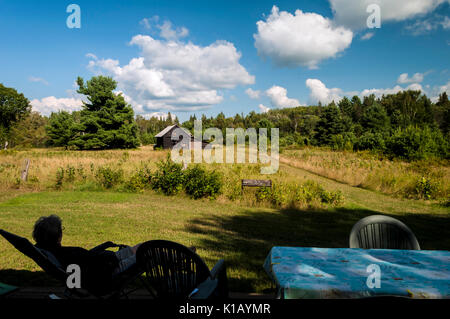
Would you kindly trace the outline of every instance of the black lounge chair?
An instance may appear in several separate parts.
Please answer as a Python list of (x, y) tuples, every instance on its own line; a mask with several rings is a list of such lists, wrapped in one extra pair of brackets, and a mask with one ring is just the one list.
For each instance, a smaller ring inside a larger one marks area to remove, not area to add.
[[(67, 288), (66, 283), (67, 279), (70, 274), (66, 272), (53, 254), (43, 249), (38, 248), (25, 238), (16, 235), (0, 229), (0, 234), (19, 251), (34, 261), (48, 274), (62, 283), (66, 288), (64, 295), (67, 298), (79, 298), (94, 297), (102, 299), (114, 299), (127, 296), (130, 292), (136, 290), (125, 291), (126, 286), (139, 277), (144, 272), (136, 266), (131, 267), (127, 270), (114, 277), (110, 285), (99, 287), (92, 286), (85, 289)], [(118, 245), (108, 241), (90, 250), (93, 251), (99, 251), (114, 247), (119, 247), (119, 249), (127, 246), (123, 245)]]
[(151, 294), (156, 298), (199, 299), (228, 298), (228, 292), (226, 272), (224, 260), (220, 260), (211, 271), (200, 257), (190, 249), (180, 244), (174, 242), (162, 240), (155, 240), (146, 242), (139, 246), (136, 255), (138, 266), (145, 271), (146, 275), (143, 280), (144, 284)]
[(421, 250), (417, 239), (412, 231), (402, 222), (392, 217), (381, 215), (372, 215), (359, 220), (353, 227), (350, 234), (349, 244), (351, 248), (376, 249), (394, 249), (417, 250)]

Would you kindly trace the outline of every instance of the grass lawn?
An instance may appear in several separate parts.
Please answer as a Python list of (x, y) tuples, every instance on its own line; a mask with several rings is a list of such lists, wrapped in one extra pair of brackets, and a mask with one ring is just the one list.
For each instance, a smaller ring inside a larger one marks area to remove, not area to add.
[[(168, 197), (150, 192), (138, 194), (110, 192), (56, 191), (33, 193), (1, 194), (0, 199), (0, 228), (31, 239), (32, 228), (36, 219), (42, 215), (57, 214), (63, 219), (64, 230), (63, 245), (89, 248), (108, 240), (118, 243), (133, 244), (153, 239), (165, 239), (197, 247), (197, 252), (211, 268), (220, 257), (227, 261), (231, 291), (260, 292), (272, 287), (262, 265), (272, 246), (348, 247), (348, 237), (353, 224), (364, 216), (380, 213), (388, 214), (405, 222), (417, 236), (422, 249), (450, 250), (450, 217), (448, 208), (429, 205), (419, 201), (401, 200), (377, 193), (317, 177), (327, 189), (341, 189), (346, 199), (344, 206), (339, 208), (305, 210), (291, 209), (252, 208), (235, 203), (204, 200), (193, 200), (183, 196)], [(17, 251), (2, 238), (0, 242), (0, 282), (21, 286), (40, 285), (49, 285), (48, 279), (33, 262)], [(311, 174), (285, 165), (284, 170), (289, 174)], [(317, 178), (312, 175), (306, 178)]]

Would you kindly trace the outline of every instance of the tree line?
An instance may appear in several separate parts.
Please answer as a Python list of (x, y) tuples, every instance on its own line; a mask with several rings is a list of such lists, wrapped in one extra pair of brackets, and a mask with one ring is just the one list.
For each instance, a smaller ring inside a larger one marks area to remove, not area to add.
[(327, 105), (303, 106), (270, 110), (266, 113), (257, 113), (253, 111), (246, 115), (242, 114), (226, 117), (223, 112), (214, 117), (192, 115), (188, 120), (182, 123), (169, 113), (165, 118), (157, 117), (145, 118), (139, 115), (135, 117), (132, 107), (126, 103), (122, 95), (114, 93), (117, 83), (109, 77), (97, 76), (86, 82), (81, 78), (77, 79), (78, 93), (85, 95), (87, 100), (81, 110), (70, 113), (65, 111), (56, 112), (47, 117), (31, 111), (30, 103), (24, 96), (13, 89), (0, 85), (0, 143), (9, 142), (10, 146), (37, 147), (57, 146), (74, 149), (100, 149), (131, 148), (155, 143), (155, 135), (169, 125), (178, 124), (192, 131), (195, 120), (200, 119), (204, 130), (210, 127), (220, 128), (225, 135), (225, 128), (280, 128), (280, 147), (325, 146), (338, 150), (371, 150), (382, 153), (388, 156), (409, 159), (422, 159), (430, 157), (450, 158), (450, 103), (446, 92), (441, 93), (437, 102), (433, 103), (427, 96), (419, 91), (403, 91), (376, 98), (375, 95), (365, 96), (362, 100), (356, 95), (350, 99), (345, 97), (337, 103), (333, 101)]

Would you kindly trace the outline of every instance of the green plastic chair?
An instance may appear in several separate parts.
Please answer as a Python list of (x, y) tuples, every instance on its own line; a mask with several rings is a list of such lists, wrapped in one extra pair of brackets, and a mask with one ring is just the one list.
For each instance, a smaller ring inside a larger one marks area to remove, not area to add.
[(383, 215), (372, 215), (359, 220), (353, 227), (350, 234), (349, 244), (351, 248), (376, 249), (393, 249), (416, 250), (420, 250), (420, 246), (416, 237), (409, 227), (400, 221), (391, 217)]

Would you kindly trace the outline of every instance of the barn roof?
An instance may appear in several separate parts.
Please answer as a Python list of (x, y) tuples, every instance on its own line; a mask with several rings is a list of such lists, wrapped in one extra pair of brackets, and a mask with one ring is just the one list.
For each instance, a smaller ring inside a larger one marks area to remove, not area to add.
[(164, 129), (156, 135), (154, 136), (157, 137), (162, 137), (170, 131), (175, 127), (181, 128), (183, 130), (190, 136), (192, 136), (190, 132), (186, 129), (182, 127), (180, 127), (176, 124), (169, 126)]

